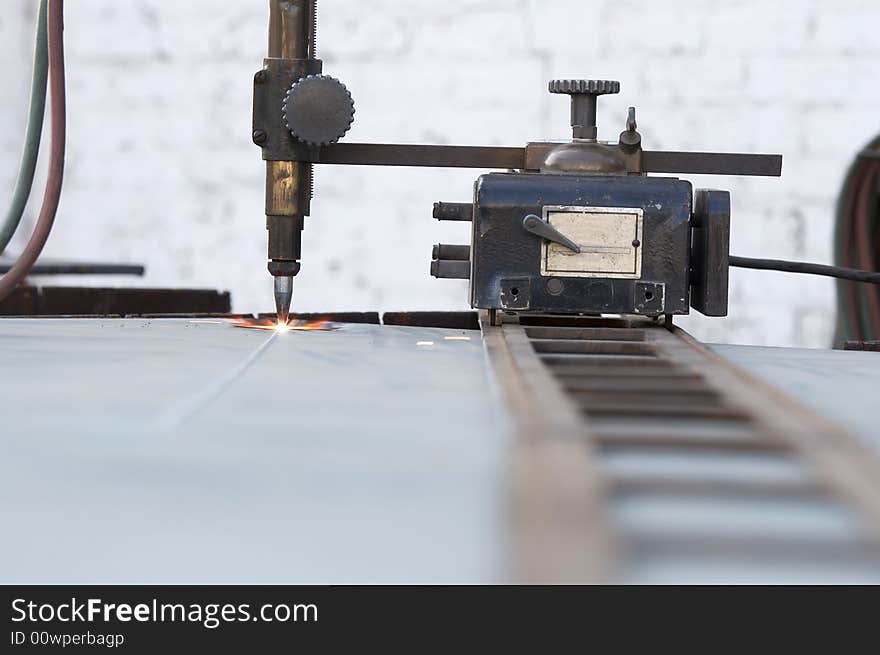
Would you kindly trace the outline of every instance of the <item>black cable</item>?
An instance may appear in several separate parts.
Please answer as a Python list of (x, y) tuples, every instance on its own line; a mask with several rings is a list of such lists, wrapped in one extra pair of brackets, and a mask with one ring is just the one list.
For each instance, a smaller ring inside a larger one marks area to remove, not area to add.
[(730, 256), (729, 261), (730, 266), (742, 268), (811, 274), (861, 282), (880, 284), (880, 273), (841, 267), (803, 262), (753, 258)]

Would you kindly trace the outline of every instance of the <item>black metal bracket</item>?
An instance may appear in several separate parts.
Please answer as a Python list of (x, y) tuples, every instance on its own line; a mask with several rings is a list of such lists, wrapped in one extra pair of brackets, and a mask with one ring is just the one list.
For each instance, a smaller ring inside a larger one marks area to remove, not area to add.
[[(534, 152), (538, 147), (545, 152), (562, 144), (530, 144), (529, 148), (489, 146), (452, 146), (430, 145), (341, 143), (310, 147), (295, 140), (282, 124), (276, 128), (280, 133), (268, 133), (268, 142), (262, 146), (264, 160), (295, 161), (320, 164), (414, 167), (459, 168), (537, 171)], [(657, 151), (641, 151), (640, 166), (631, 166), (630, 173), (663, 173), (761, 176), (780, 176), (782, 172), (782, 156), (765, 154), (714, 153)]]
[(691, 306), (706, 316), (728, 316), (729, 254), (730, 228), (730, 195), (728, 191), (699, 189), (695, 193), (692, 221), (691, 262)]

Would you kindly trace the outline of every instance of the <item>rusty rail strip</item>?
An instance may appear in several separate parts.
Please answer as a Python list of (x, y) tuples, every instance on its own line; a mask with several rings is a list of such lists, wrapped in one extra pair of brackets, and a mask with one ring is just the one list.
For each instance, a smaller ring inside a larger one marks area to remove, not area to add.
[[(779, 564), (781, 553), (789, 553), (792, 560), (839, 564), (856, 550), (880, 572), (880, 458), (845, 431), (702, 346), (681, 329), (668, 330), (646, 319), (507, 317), (495, 327), (483, 315), (482, 326), (488, 357), (516, 426), (510, 473), (510, 579), (523, 582), (586, 582), (630, 580), (634, 560), (679, 553), (694, 557), (738, 557), (749, 564)], [(709, 503), (721, 517), (729, 504), (735, 516), (754, 516), (778, 508), (781, 519), (757, 531), (726, 534), (698, 511)], [(685, 508), (668, 520), (638, 509), (640, 500), (653, 504), (666, 498)], [(661, 534), (648, 537), (639, 522), (659, 521)], [(757, 467), (758, 475), (736, 473), (742, 463)]]

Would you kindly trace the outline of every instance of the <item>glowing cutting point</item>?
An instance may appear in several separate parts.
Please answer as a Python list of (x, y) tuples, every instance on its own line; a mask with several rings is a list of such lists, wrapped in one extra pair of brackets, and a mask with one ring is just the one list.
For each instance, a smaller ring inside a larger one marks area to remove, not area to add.
[(247, 318), (236, 319), (231, 325), (238, 328), (246, 328), (273, 331), (277, 333), (284, 333), (304, 331), (333, 331), (339, 329), (331, 323), (323, 319), (309, 321), (293, 319), (287, 322), (278, 321), (274, 318), (265, 317), (257, 319)]

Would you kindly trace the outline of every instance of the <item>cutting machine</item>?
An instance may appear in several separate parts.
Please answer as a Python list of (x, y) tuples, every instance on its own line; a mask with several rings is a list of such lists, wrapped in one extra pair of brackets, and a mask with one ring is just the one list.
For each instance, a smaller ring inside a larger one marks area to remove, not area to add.
[(475, 182), (472, 203), (435, 203), (435, 219), (472, 222), (471, 244), (434, 245), (430, 271), (435, 277), (468, 279), (470, 306), (488, 311), (494, 322), (497, 310), (520, 313), (621, 314), (668, 318), (688, 313), (691, 307), (709, 316), (727, 315), (730, 217), (729, 192), (694, 188), (687, 180), (648, 174), (781, 175), (782, 157), (778, 155), (644, 151), (633, 106), (628, 108), (624, 128), (616, 142), (599, 141), (596, 117), (598, 96), (619, 93), (619, 81), (592, 79), (560, 79), (549, 81), (549, 93), (570, 96), (572, 139), (564, 142), (536, 141), (521, 147), (493, 147), (339, 143), (354, 122), (354, 100), (343, 83), (325, 74), (316, 53), (317, 12), (315, 0), (271, 0), (268, 59), (254, 77), (253, 139), (267, 164), (266, 191), (269, 272), (273, 275), (278, 320), (286, 323), (293, 292), (293, 279), (300, 271), (304, 217), (309, 216), (314, 164), (452, 167), (502, 170), (481, 175)]

